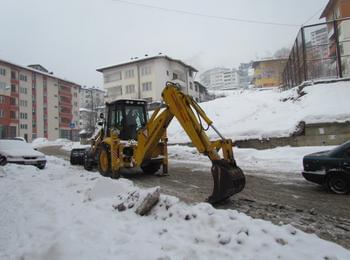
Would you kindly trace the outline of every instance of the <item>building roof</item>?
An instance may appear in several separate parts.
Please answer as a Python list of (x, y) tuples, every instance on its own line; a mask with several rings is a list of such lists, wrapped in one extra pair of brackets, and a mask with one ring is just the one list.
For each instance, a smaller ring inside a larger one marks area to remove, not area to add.
[(142, 61), (146, 61), (155, 59), (164, 58), (170, 61), (177, 62), (190, 69), (194, 71), (195, 72), (199, 72), (195, 68), (187, 64), (180, 60), (176, 59), (174, 59), (166, 55), (158, 55), (156, 56), (146, 57), (138, 59), (136, 59), (126, 62), (118, 64), (105, 67), (97, 69), (98, 72), (102, 72), (105, 70), (113, 68), (117, 68), (123, 66), (137, 63)]
[(259, 63), (263, 62), (278, 61), (286, 61), (289, 59), (287, 58), (268, 58), (270, 59), (265, 59), (257, 61), (253, 61), (252, 66), (254, 69)]
[(320, 18), (320, 19), (326, 17), (327, 15), (333, 7), (334, 5), (337, 1), (338, 0), (329, 0), (326, 6), (322, 12)]
[(42, 75), (56, 79), (69, 83), (79, 86), (81, 86), (81, 85), (69, 80), (59, 77), (56, 76), (52, 74), (43, 72), (39, 70), (29, 67), (21, 65), (16, 64), (12, 62), (7, 61), (3, 59), (0, 59), (0, 63), (4, 63), (8, 64), (12, 66), (18, 67), (22, 69), (28, 70)]

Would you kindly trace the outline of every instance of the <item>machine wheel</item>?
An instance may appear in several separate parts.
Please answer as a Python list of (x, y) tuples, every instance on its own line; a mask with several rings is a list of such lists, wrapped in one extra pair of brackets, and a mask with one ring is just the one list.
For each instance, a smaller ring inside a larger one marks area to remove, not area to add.
[(90, 151), (88, 152), (86, 152), (84, 159), (84, 169), (88, 171), (92, 171), (94, 166), (93, 160), (95, 159), (91, 157)]
[(6, 165), (7, 161), (6, 157), (1, 155), (0, 156), (0, 166), (2, 166)]
[(98, 169), (101, 175), (106, 177), (110, 177), (111, 175), (111, 164), (110, 149), (108, 145), (102, 145), (99, 150), (98, 157)]
[(144, 171), (142, 172), (148, 175), (151, 175), (155, 173), (159, 170), (161, 166), (161, 162), (151, 162), (143, 166), (141, 166), (141, 169)]
[(327, 179), (327, 185), (330, 190), (337, 194), (346, 194), (350, 192), (350, 181), (346, 178), (344, 174), (340, 173), (333, 173), (332, 175), (331, 173)]

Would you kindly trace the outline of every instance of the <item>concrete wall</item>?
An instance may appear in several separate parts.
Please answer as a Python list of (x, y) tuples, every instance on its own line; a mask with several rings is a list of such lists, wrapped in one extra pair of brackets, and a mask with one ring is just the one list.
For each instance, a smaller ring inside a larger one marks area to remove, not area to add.
[(350, 122), (345, 122), (343, 123), (329, 123), (307, 124), (305, 127), (305, 131), (302, 135), (287, 137), (277, 138), (273, 138), (258, 140), (260, 139), (240, 140), (234, 142), (235, 146), (242, 148), (268, 149), (273, 148), (280, 146), (292, 146), (296, 147), (301, 146), (315, 146), (334, 145), (338, 145), (347, 141), (350, 140)]

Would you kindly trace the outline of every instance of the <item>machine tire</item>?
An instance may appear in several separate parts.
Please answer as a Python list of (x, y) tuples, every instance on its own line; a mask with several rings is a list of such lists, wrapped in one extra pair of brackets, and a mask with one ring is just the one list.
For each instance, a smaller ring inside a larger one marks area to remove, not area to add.
[(7, 164), (7, 160), (5, 156), (0, 155), (0, 166), (3, 166)]
[(161, 162), (151, 162), (143, 166), (141, 166), (141, 168), (144, 174), (151, 175), (157, 172), (160, 168), (162, 164)]
[(342, 173), (338, 172), (340, 173), (335, 173), (329, 174), (328, 178), (327, 179), (327, 185), (330, 191), (334, 192), (334, 193), (342, 195), (346, 194), (350, 192), (350, 180), (346, 178), (346, 176)]
[(87, 151), (84, 157), (84, 165), (83, 165), (85, 170), (90, 171), (92, 171), (94, 167), (93, 158), (91, 158), (91, 155), (90, 150), (88, 153)]
[(99, 150), (98, 155), (98, 169), (101, 175), (107, 177), (111, 177), (112, 170), (111, 169), (111, 162), (110, 147), (106, 144), (102, 144)]

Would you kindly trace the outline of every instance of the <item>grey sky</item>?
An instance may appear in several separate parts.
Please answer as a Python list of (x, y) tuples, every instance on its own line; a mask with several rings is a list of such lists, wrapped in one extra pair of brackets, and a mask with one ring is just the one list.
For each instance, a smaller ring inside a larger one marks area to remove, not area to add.
[[(300, 27), (288, 27), (242, 23), (194, 16), (151, 9), (130, 5), (111, 0), (1, 0), (0, 11), (1, 36), (0, 41), (0, 59), (5, 59), (23, 65), (40, 63), (57, 75), (84, 85), (102, 86), (102, 75), (95, 70), (97, 68), (126, 61), (135, 56), (141, 57), (145, 54), (154, 55), (161, 52), (175, 58), (182, 59), (202, 71), (215, 66), (235, 67), (240, 63), (271, 55), (278, 48), (291, 46)], [(188, 0), (129, 0), (139, 3), (213, 15), (291, 24), (302, 24), (326, 4), (328, 0)], [(318, 22), (319, 12), (309, 23)]]

